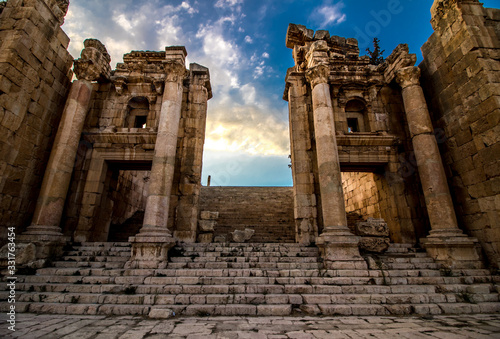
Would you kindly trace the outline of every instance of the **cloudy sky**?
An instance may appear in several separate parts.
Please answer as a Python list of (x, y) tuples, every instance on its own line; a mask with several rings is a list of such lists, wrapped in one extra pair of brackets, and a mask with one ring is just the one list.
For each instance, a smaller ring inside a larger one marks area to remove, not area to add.
[[(209, 67), (214, 97), (209, 101), (202, 184), (206, 184), (208, 175), (212, 175), (212, 185), (235, 186), (292, 186), (291, 171), (288, 167), (289, 143), (287, 103), (282, 100), (286, 70), (293, 65), (292, 52), (284, 46), (288, 23), (302, 24), (313, 30), (326, 29), (333, 35), (358, 38), (362, 55), (373, 38), (378, 37), (387, 57), (399, 43), (408, 43), (412, 52), (421, 60), (420, 47), (433, 32), (429, 22), (432, 0), (301, 0), (71, 0), (68, 14), (63, 28), (71, 39), (70, 52), (77, 59), (86, 38), (96, 38), (105, 44), (112, 58), (112, 67), (122, 60), (123, 54), (135, 50), (163, 50), (165, 46), (184, 45), (188, 52), (188, 62), (194, 62)], [(495, 0), (483, 0), (486, 6), (495, 6)]]

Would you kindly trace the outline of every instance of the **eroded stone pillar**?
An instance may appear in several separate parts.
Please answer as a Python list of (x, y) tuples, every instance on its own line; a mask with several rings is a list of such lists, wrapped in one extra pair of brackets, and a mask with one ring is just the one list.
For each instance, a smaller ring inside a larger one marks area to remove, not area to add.
[(176, 228), (174, 232), (174, 238), (178, 241), (189, 243), (195, 242), (197, 238), (198, 218), (198, 205), (200, 195), (203, 152), (205, 137), (207, 107), (208, 101), (212, 96), (209, 69), (194, 63), (190, 63), (190, 83), (188, 97), (188, 106), (183, 125), (184, 132), (183, 139), (183, 146), (180, 150), (180, 158), (179, 201), (176, 210)]
[(427, 238), (421, 240), (422, 244), (434, 259), (449, 267), (462, 268), (477, 267), (481, 265), (475, 246), (477, 239), (468, 237), (458, 227), (453, 204), (437, 143), (435, 138), (432, 124), (423, 92), (419, 80), (421, 71), (417, 66), (404, 67), (396, 73), (396, 80), (401, 85), (406, 115), (414, 149), (416, 161), (425, 199), (427, 209), (432, 230)]
[(175, 242), (171, 232), (167, 227), (170, 199), (174, 176), (177, 142), (181, 112), (183, 91), (183, 81), (186, 70), (185, 65), (185, 57), (187, 53), (183, 47), (169, 47), (167, 51), (167, 59), (164, 64), (166, 76), (164, 86), (164, 90), (154, 154), (150, 178), (149, 192), (146, 204), (144, 222), (143, 226), (138, 234), (134, 237), (129, 237), (132, 244), (131, 260), (127, 263), (127, 268), (165, 268), (168, 257), (168, 250), (174, 246)]
[(56, 136), (47, 167), (45, 172), (32, 223), (24, 233), (18, 238), (22, 242), (34, 242), (37, 246), (37, 257), (42, 258), (58, 254), (59, 248), (70, 238), (63, 236), (60, 223), (73, 169), (81, 134), (90, 102), (92, 90), (92, 84), (86, 80), (75, 80), (72, 85)]
[(366, 269), (366, 263), (360, 255), (358, 247), (359, 238), (351, 233), (347, 226), (347, 222), (338, 151), (330, 90), (328, 82), (329, 68), (327, 64), (321, 64), (311, 68), (307, 71), (306, 76), (312, 87), (313, 114), (317, 156), (319, 181), (324, 228), (316, 243), (320, 249), (326, 267), (330, 269), (349, 268), (355, 268)]
[[(45, 258), (62, 254), (62, 247), (70, 239), (62, 234), (60, 223), (73, 169), (78, 146), (91, 100), (93, 86), (91, 81), (108, 81), (111, 71), (110, 64), (110, 57), (105, 47), (98, 39), (86, 39), (80, 58), (74, 61), (74, 72), (78, 80), (74, 81), (69, 92), (46, 170), (44, 176), (34, 215), (31, 226), (19, 238), (20, 242), (34, 243), (36, 247), (36, 255), (38, 259)], [(61, 1), (67, 10), (67, 2)]]
[(289, 102), (289, 111), (291, 154), (294, 200), (295, 236), (296, 242), (306, 246), (315, 242), (318, 235), (316, 197), (314, 193), (314, 185), (313, 164), (309, 152), (311, 149), (311, 142), (306, 99), (307, 97), (307, 82), (302, 74), (299, 76), (287, 75), (287, 88), (285, 92), (286, 97), (284, 99)]

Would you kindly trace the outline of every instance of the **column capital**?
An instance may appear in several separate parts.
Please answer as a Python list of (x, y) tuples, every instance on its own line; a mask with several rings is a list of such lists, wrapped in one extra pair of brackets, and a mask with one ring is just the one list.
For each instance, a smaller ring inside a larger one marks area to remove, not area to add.
[(419, 67), (415, 66), (411, 66), (400, 69), (396, 73), (396, 80), (400, 86), (404, 89), (410, 86), (416, 85), (420, 85), (420, 81), (419, 81), (421, 73), (421, 71)]
[(306, 78), (311, 84), (312, 88), (313, 88), (317, 85), (323, 83), (328, 83), (328, 81), (330, 70), (328, 65), (326, 64), (320, 64), (318, 65), (308, 69), (306, 72)]
[(166, 75), (165, 81), (168, 82), (179, 82), (183, 79), (186, 72), (186, 70), (185, 65), (180, 62), (172, 60), (163, 61), (164, 71)]

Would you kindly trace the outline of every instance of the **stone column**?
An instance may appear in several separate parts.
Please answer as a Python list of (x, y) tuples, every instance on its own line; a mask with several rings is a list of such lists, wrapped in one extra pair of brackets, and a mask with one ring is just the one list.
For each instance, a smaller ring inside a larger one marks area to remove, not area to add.
[(178, 185), (179, 200), (176, 210), (176, 228), (174, 232), (174, 238), (179, 241), (190, 243), (196, 242), (197, 237), (198, 219), (198, 209), (201, 186), (201, 176), (202, 170), (203, 150), (205, 138), (206, 118), (208, 101), (212, 96), (209, 69), (191, 62), (189, 71), (190, 75), (190, 81), (188, 97), (188, 106), (183, 125), (184, 133), (182, 139), (183, 146), (180, 150), (180, 177)]
[(126, 264), (128, 268), (164, 268), (168, 259), (168, 250), (176, 244), (171, 232), (167, 227), (170, 199), (173, 184), (178, 135), (183, 93), (183, 81), (186, 70), (184, 62), (186, 53), (183, 47), (177, 58), (167, 59), (164, 64), (166, 76), (156, 142), (150, 178), (149, 192), (146, 204), (144, 223), (139, 233), (134, 237), (129, 237), (132, 244), (131, 260)]
[(309, 152), (311, 149), (311, 139), (307, 108), (307, 83), (305, 77), (300, 72), (300, 75), (294, 75), (288, 74), (286, 80), (286, 88), (284, 97), (289, 103), (289, 117), (291, 156), (293, 183), (294, 203), (295, 233), (296, 231), (295, 239), (297, 243), (307, 246), (315, 242), (318, 235), (317, 214), (316, 197), (314, 193), (314, 183), (313, 164)]
[(34, 242), (37, 246), (37, 257), (42, 258), (58, 254), (59, 248), (70, 238), (63, 236), (61, 228), (59, 227), (70, 182), (78, 146), (89, 105), (92, 91), (92, 84), (85, 80), (75, 80), (72, 85), (65, 107), (46, 169), (31, 226), (18, 238), (22, 242)]
[(324, 63), (311, 68), (307, 71), (306, 76), (312, 87), (313, 114), (318, 166), (318, 171), (324, 229), (316, 241), (324, 260), (325, 266), (330, 269), (353, 268), (366, 269), (366, 263), (360, 255), (358, 247), (359, 237), (355, 236), (348, 230), (341, 175), (331, 97), (328, 81), (329, 73), (329, 67)]
[(423, 92), (419, 82), (421, 70), (415, 66), (409, 66), (396, 72), (396, 80), (401, 85), (404, 104), (419, 174), (423, 190), (430, 223), (432, 229), (429, 236), (421, 241), (429, 254), (436, 260), (449, 267), (460, 268), (480, 267), (479, 257), (475, 248), (476, 239), (467, 237), (458, 227), (453, 204), (437, 143), (433, 132), (433, 128)]
[(69, 187), (81, 134), (90, 105), (92, 92), (92, 81), (109, 79), (110, 73), (110, 58), (105, 47), (98, 39), (88, 39), (83, 42), (85, 47), (81, 53), (81, 58), (74, 61), (74, 72), (78, 79), (72, 84), (61, 119), (49, 160), (44, 176), (34, 215), (31, 226), (18, 238), (22, 242), (32, 242), (36, 244), (37, 258), (44, 258), (62, 254), (62, 247), (69, 238), (63, 236), (60, 224), (66, 198)]

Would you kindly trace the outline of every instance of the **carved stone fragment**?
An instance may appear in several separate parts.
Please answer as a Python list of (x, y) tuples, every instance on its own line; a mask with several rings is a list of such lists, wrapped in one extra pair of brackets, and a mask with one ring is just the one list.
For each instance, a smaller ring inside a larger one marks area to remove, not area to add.
[(244, 231), (240, 230), (235, 230), (235, 231), (231, 233), (233, 238), (233, 241), (238, 243), (242, 243), (248, 241), (254, 235), (255, 231), (255, 230), (246, 228)]
[(385, 237), (389, 237), (389, 229), (386, 222), (382, 219), (368, 218), (368, 220), (359, 222), (356, 223), (356, 234), (360, 236)]
[(360, 242), (359, 245), (360, 249), (365, 251), (377, 253), (382, 253), (386, 251), (389, 247), (391, 241), (387, 238), (375, 237), (362, 237)]

